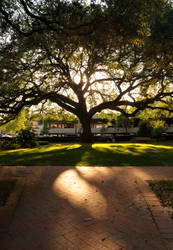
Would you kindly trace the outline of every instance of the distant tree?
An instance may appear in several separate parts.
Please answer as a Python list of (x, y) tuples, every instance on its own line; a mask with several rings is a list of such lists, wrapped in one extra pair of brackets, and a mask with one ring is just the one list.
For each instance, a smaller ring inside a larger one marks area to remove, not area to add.
[(147, 137), (151, 137), (152, 135), (152, 128), (149, 122), (145, 121), (140, 121), (138, 125), (139, 129), (137, 134), (139, 135), (137, 136)]
[(40, 107), (34, 108), (30, 114), (30, 118), (32, 121), (36, 121), (39, 122), (42, 127), (41, 134), (48, 134), (49, 126), (49, 124), (53, 123), (66, 122), (75, 122), (77, 121), (77, 117), (63, 109), (58, 108), (55, 106), (53, 107), (49, 106), (49, 103), (45, 104)]
[(125, 129), (127, 133), (127, 130), (130, 126), (131, 128), (132, 123), (130, 119), (127, 117), (123, 115), (120, 115), (116, 117), (116, 126), (119, 127), (125, 128)]
[(22, 109), (17, 115), (15, 119), (10, 121), (4, 125), (2, 126), (1, 127), (1, 128), (3, 132), (3, 133), (10, 134), (17, 134), (22, 130), (31, 128), (31, 122), (29, 118), (28, 110), (24, 109)]
[[(173, 87), (172, 81), (173, 69), (173, 29), (173, 12), (171, 1), (157, 0), (129, 0), (103, 0), (100, 4), (93, 0), (90, 5), (83, 1), (31, 0), (5, 0), (0, 3), (0, 17), (2, 21), (0, 27), (1, 40), (0, 49), (0, 93), (0, 112), (3, 123), (13, 118), (26, 106), (37, 105), (45, 99), (57, 104), (64, 109), (78, 117), (83, 127), (82, 142), (92, 142), (92, 136), (90, 124), (92, 116), (105, 109), (114, 110), (128, 117), (135, 115), (141, 110), (148, 108), (164, 109), (172, 111)], [(163, 106), (152, 106), (157, 102), (166, 104)]]
[[(152, 120), (154, 121), (159, 120), (166, 121), (167, 118), (170, 117), (171, 113), (169, 111), (162, 109), (164, 110), (160, 110), (156, 108), (158, 106), (154, 105), (154, 107), (150, 109), (146, 109), (140, 112), (139, 111), (138, 118), (143, 121), (150, 122)], [(164, 104), (160, 103), (159, 106), (160, 107), (164, 107)]]
[(31, 112), (30, 114), (31, 118), (29, 119), (33, 120), (38, 121), (41, 123), (44, 121), (46, 121), (48, 123), (54, 122), (67, 121), (77, 121), (77, 117), (74, 115), (70, 113), (63, 109), (59, 108), (55, 107), (57, 106), (52, 107), (51, 104), (49, 107), (49, 103), (40, 107), (34, 108)]
[[(166, 110), (151, 109), (147, 109), (145, 110), (140, 112), (138, 116), (140, 119), (139, 128), (140, 126), (139, 135), (141, 132), (141, 136), (142, 134), (146, 136), (146, 135), (155, 137), (159, 138), (162, 134), (162, 133), (166, 131), (167, 127), (166, 120), (170, 115), (170, 112)], [(163, 107), (163, 104), (162, 105)]]

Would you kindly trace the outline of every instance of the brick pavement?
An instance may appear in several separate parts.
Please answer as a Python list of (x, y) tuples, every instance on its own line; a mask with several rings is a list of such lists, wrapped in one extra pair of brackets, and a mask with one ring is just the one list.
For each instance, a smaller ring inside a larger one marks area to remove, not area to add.
[(26, 183), (20, 199), (14, 212), (12, 220), (7, 230), (0, 229), (0, 250), (34, 250), (38, 249), (49, 250), (60, 249), (68, 250), (89, 249), (134, 250), (156, 250), (173, 249), (173, 220), (169, 219), (166, 210), (161, 208), (156, 198), (146, 184), (144, 180), (173, 178), (173, 169), (169, 167), (79, 167), (41, 167), (0, 167), (0, 176), (17, 176), (26, 177)]

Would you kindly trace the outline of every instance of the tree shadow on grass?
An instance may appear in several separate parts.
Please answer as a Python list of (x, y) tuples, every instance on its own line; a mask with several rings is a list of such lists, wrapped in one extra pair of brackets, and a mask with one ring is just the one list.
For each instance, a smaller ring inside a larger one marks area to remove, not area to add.
[(78, 165), (85, 165), (84, 163), (88, 163), (86, 165), (93, 166), (159, 166), (157, 165), (166, 166), (173, 166), (173, 157), (172, 159), (173, 152), (173, 148), (162, 147), (162, 146), (157, 147), (150, 145), (146, 144), (146, 145), (142, 144), (142, 147), (140, 144), (136, 145), (127, 145), (125, 144), (121, 145), (117, 144), (115, 145), (106, 145), (102, 147), (100, 147), (96, 145), (92, 145), (86, 152), (82, 157), (81, 162), (78, 163)]
[(3, 165), (16, 166), (14, 165), (25, 166), (23, 165), (30, 166), (34, 165), (37, 166), (46, 166), (51, 165), (60, 166), (75, 165), (77, 161), (82, 157), (83, 151), (81, 150), (77, 150), (77, 148), (71, 148), (71, 145), (63, 145), (63, 147), (55, 146), (55, 144), (52, 148), (50, 145), (50, 151), (45, 149), (49, 149), (49, 147), (42, 147), (34, 149), (15, 150), (11, 151), (6, 151), (1, 154), (0, 160), (0, 164)]
[(0, 165), (19, 166), (33, 166), (31, 165), (40, 166), (74, 166), (78, 165), (83, 166), (159, 166), (173, 166), (173, 148), (165, 146), (160, 145), (146, 144), (73, 144), (69, 145), (63, 144), (58, 145), (46, 146), (34, 149), (30, 149), (7, 151), (1, 152), (0, 157)]

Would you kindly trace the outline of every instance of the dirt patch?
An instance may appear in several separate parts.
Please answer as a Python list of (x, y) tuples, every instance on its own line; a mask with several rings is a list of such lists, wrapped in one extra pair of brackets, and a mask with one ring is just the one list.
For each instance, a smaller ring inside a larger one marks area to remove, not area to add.
[(1, 202), (0, 209), (0, 215), (1, 227), (2, 229), (6, 229), (10, 223), (12, 218), (13, 213), (21, 194), (25, 183), (25, 178), (21, 177), (10, 177), (6, 178), (2, 177), (0, 178), (0, 182), (4, 188), (4, 190), (6, 186), (6, 193), (2, 192), (1, 194), (3, 198)]
[(7, 180), (0, 180), (0, 205), (1, 207), (6, 205), (5, 204), (7, 200), (10, 195), (10, 194), (13, 190), (15, 186), (16, 182), (17, 181), (9, 179)]
[(173, 180), (151, 180), (153, 181), (148, 181), (149, 185), (152, 190), (156, 195), (159, 199), (163, 207), (170, 207), (172, 209), (172, 213), (170, 214), (172, 219), (173, 219)]

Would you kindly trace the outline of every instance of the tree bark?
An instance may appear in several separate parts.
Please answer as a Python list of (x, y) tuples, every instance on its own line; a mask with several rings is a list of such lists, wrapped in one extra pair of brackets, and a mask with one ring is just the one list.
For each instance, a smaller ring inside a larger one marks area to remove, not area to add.
[(86, 143), (92, 143), (93, 141), (93, 136), (91, 130), (91, 126), (90, 122), (91, 124), (91, 118), (90, 120), (87, 116), (85, 119), (80, 120), (81, 122), (83, 131), (81, 135), (81, 142)]

